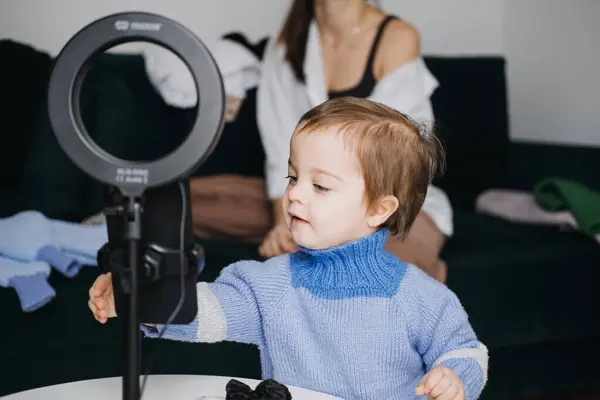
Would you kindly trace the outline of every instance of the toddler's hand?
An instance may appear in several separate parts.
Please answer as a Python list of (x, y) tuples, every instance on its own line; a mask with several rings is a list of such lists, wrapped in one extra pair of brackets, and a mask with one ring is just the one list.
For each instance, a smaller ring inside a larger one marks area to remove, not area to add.
[(89, 298), (88, 305), (96, 320), (104, 324), (108, 318), (116, 317), (113, 288), (112, 283), (112, 276), (110, 272), (99, 276), (89, 290)]
[(445, 400), (465, 400), (465, 394), (463, 385), (459, 377), (450, 369), (444, 366), (437, 366), (430, 370), (421, 380), (418, 384), (415, 390), (416, 395), (421, 396), (427, 395), (430, 399)]
[(259, 248), (259, 253), (261, 257), (269, 258), (292, 252), (297, 251), (298, 247), (294, 241), (291, 232), (283, 222), (273, 227), (270, 231)]

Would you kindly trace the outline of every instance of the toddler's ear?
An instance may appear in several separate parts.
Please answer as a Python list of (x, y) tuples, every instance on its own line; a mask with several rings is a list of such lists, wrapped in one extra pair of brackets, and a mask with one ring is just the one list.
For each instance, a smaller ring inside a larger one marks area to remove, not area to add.
[(368, 215), (368, 225), (372, 228), (376, 228), (380, 226), (398, 209), (399, 205), (398, 199), (394, 196), (384, 196), (378, 200), (370, 207), (370, 211)]

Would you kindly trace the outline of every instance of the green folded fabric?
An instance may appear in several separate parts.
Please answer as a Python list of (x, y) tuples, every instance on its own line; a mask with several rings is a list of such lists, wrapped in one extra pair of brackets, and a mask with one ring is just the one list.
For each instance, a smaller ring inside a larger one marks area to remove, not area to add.
[(577, 222), (580, 230), (585, 233), (592, 236), (600, 234), (600, 193), (589, 188), (577, 182), (559, 178), (548, 178), (542, 180), (535, 185), (533, 191), (533, 195), (538, 205), (548, 211), (570, 211)]

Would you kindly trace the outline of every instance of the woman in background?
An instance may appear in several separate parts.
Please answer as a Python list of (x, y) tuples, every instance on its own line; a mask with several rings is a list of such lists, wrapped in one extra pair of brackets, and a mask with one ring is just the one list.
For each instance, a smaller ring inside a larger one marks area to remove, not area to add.
[[(409, 23), (396, 17), (387, 15), (365, 0), (295, 0), (278, 35), (269, 42), (264, 57), (257, 101), (257, 120), (266, 156), (266, 175), (268, 195), (273, 204), (273, 226), (260, 247), (259, 253), (266, 258), (297, 250), (296, 245), (284, 223), (281, 208), (281, 198), (287, 186), (288, 165), (290, 138), (299, 119), (309, 109), (329, 99), (344, 96), (367, 98), (390, 106), (406, 114), (429, 130), (433, 125), (434, 119), (430, 97), (439, 84), (425, 65), (421, 57), (419, 32)], [(446, 196), (439, 188), (430, 186), (422, 210), (406, 239), (390, 237), (387, 249), (408, 262), (413, 262), (443, 283), (446, 276), (446, 265), (437, 257), (446, 237), (452, 234), (452, 208)]]

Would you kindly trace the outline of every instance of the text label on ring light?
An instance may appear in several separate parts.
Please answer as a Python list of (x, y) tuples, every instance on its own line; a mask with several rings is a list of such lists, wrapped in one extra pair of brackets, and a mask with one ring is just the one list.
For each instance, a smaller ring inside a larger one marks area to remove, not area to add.
[[(82, 170), (100, 182), (118, 187), (125, 196), (141, 196), (146, 188), (163, 185), (189, 174), (209, 156), (219, 140), (223, 127), (225, 100), (222, 78), (215, 61), (203, 42), (192, 32), (177, 22), (155, 14), (139, 12), (124, 12), (99, 19), (80, 30), (65, 46), (56, 58), (48, 88), (49, 118), (59, 144), (72, 161)], [(91, 139), (82, 121), (79, 103), (81, 88), (86, 72), (94, 57), (117, 45), (135, 41), (149, 42), (163, 47), (173, 52), (187, 65), (195, 82), (197, 97), (197, 113), (196, 120), (187, 138), (177, 149), (160, 159), (144, 163), (124, 160), (113, 156), (102, 149)]]

